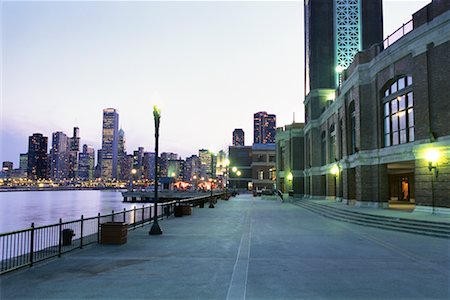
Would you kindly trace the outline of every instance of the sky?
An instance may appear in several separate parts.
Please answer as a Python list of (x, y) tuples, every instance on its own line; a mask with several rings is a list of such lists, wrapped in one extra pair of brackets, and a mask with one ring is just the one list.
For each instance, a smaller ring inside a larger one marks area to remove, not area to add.
[[(111, 107), (119, 110), (119, 123), (125, 134), (128, 154), (142, 145), (146, 151), (154, 151), (153, 104), (161, 107), (160, 152), (176, 152), (183, 158), (198, 153), (198, 149), (204, 148), (217, 151), (231, 145), (232, 131), (236, 128), (243, 128), (247, 145), (253, 142), (253, 113), (260, 111), (277, 114), (277, 127), (296, 122), (304, 121), (304, 52), (303, 1), (180, 1), (113, 1), (56, 1), (50, 2), (26, 1), (0, 1), (1, 25), (0, 162), (11, 161), (18, 167), (19, 153), (27, 153), (28, 137), (34, 133), (42, 133), (49, 138), (50, 148), (52, 132), (62, 131), (71, 137), (74, 126), (80, 127), (81, 142), (101, 149), (102, 109)], [(431, 1), (383, 0), (385, 37), (410, 19), (413, 13)]]

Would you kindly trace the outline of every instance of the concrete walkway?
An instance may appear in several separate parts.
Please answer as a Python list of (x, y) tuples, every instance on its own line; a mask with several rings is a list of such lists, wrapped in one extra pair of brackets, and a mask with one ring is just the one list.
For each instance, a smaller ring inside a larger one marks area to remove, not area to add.
[(215, 209), (195, 208), (191, 216), (164, 220), (160, 224), (164, 232), (163, 236), (148, 236), (149, 226), (129, 232), (128, 243), (123, 245), (93, 245), (30, 268), (1, 276), (0, 299), (75, 299), (80, 298), (103, 299), (450, 299), (450, 240), (371, 228), (336, 221), (322, 217), (292, 204), (273, 200), (264, 200), (247, 195), (241, 195), (228, 201), (219, 201)]

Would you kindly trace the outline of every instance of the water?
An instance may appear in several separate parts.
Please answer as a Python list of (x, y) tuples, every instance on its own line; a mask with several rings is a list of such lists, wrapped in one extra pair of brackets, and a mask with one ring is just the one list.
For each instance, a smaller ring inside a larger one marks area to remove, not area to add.
[(34, 221), (35, 226), (40, 226), (58, 223), (60, 218), (66, 221), (79, 219), (83, 214), (85, 218), (97, 216), (98, 213), (105, 214), (109, 214), (113, 210), (116, 212), (121, 211), (125, 208), (128, 210), (136, 206), (141, 208), (143, 204), (123, 203), (121, 193), (116, 191), (29, 191), (25, 192), (0, 192), (0, 233), (2, 233), (29, 228)]

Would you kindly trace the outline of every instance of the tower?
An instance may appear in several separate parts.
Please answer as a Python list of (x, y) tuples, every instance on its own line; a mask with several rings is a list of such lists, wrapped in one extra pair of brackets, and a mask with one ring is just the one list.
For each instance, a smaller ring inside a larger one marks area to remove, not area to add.
[(37, 179), (47, 179), (48, 177), (47, 166), (48, 162), (47, 153), (48, 142), (48, 138), (39, 133), (35, 133), (29, 137), (28, 153), (27, 168), (27, 174), (28, 178), (36, 180)]
[(118, 128), (119, 118), (118, 111), (113, 108), (108, 108), (103, 110), (103, 124), (102, 137), (101, 166), (101, 178), (108, 179), (117, 178), (118, 156), (118, 150), (119, 132)]
[(276, 123), (276, 115), (272, 114), (267, 114), (269, 113), (265, 112), (258, 112), (254, 114), (254, 143), (257, 144), (275, 143)]
[(233, 131), (232, 141), (232, 145), (235, 146), (244, 146), (245, 142), (245, 138), (244, 131), (240, 128), (238, 128)]
[(50, 153), (51, 160), (50, 165), (50, 177), (55, 180), (65, 180), (69, 178), (70, 143), (67, 135), (62, 132), (56, 132), (52, 134), (52, 147)]
[(333, 89), (339, 85), (339, 74), (350, 65), (356, 53), (382, 41), (383, 30), (382, 9), (382, 0), (305, 0), (305, 95), (309, 94), (310, 91), (322, 88)]
[(381, 43), (383, 31), (382, 8), (382, 0), (305, 0), (305, 96), (305, 119), (306, 123), (319, 117), (323, 110), (335, 97), (335, 90), (339, 86), (341, 73), (349, 66), (358, 51), (366, 49), (375, 44)]

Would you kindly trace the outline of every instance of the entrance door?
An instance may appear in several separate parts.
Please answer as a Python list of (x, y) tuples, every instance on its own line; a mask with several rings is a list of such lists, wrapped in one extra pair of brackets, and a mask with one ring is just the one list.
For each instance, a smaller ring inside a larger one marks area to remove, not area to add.
[(414, 198), (412, 195), (412, 188), (414, 176), (413, 174), (390, 174), (389, 179), (390, 201), (394, 201), (409, 202)]

